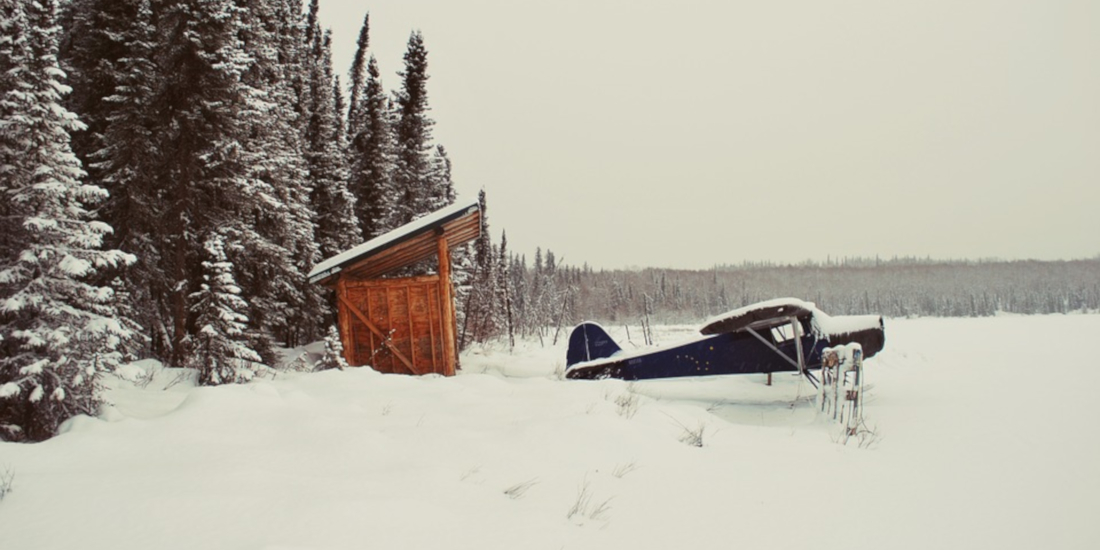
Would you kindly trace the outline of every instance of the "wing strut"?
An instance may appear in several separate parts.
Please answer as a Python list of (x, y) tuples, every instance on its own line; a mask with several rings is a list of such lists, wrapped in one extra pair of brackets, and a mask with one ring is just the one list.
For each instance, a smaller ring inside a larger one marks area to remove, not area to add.
[(745, 330), (797, 369), (800, 375), (806, 376), (817, 389), (818, 385), (817, 382), (810, 372), (806, 369), (804, 356), (801, 339), (801, 325), (796, 317), (789, 317), (796, 346), (797, 361), (792, 359), (780, 350), (773, 344), (761, 335), (752, 327), (746, 327)]

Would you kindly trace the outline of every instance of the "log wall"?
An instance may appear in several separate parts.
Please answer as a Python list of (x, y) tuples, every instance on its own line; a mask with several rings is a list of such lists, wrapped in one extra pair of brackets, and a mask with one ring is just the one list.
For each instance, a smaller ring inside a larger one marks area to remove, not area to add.
[(446, 330), (443, 300), (442, 284), (450, 284), (437, 276), (369, 280), (365, 281), (341, 281), (337, 291), (340, 296), (339, 304), (346, 359), (352, 365), (367, 365), (381, 372), (392, 373), (417, 374), (437, 373), (447, 375), (453, 374), (453, 368), (446, 359), (445, 338)]

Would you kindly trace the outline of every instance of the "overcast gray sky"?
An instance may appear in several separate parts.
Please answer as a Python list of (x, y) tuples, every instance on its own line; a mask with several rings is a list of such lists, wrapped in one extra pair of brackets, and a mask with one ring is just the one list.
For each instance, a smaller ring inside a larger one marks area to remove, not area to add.
[(1100, 255), (1100, 1), (914, 1), (910, 2), (785, 0), (762, 2), (683, 0), (676, 1), (556, 0), (552, 2), (435, 0), (321, 1), (321, 24), (333, 28), (336, 69), (345, 81), (364, 13), (371, 12), (371, 51), (377, 57), (387, 89), (396, 89), (409, 31), (420, 28), (429, 52), (429, 96), (436, 140), (450, 151), (459, 196), (472, 198), (484, 187), (494, 235), (506, 228), (511, 248), (531, 256), (538, 245), (574, 265), (701, 268), (746, 260), (793, 262), (839, 256), (910, 255), (942, 258), (1069, 259)]

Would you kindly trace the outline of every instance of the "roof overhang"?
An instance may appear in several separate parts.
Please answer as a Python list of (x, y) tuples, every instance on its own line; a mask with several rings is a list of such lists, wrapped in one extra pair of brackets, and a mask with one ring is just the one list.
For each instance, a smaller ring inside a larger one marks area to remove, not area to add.
[(471, 202), (456, 203), (391, 231), (317, 264), (309, 275), (309, 282), (329, 285), (334, 284), (339, 274), (360, 279), (378, 278), (402, 268), (436, 256), (438, 252), (438, 240), (440, 236), (445, 238), (449, 248), (460, 246), (479, 237), (481, 228), (480, 204), (475, 200)]

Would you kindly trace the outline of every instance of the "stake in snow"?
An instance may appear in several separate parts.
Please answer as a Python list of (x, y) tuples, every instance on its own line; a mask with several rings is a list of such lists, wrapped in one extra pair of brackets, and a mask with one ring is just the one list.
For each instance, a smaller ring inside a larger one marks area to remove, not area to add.
[(870, 358), (883, 348), (885, 338), (882, 318), (877, 315), (830, 317), (810, 303), (791, 298), (784, 298), (750, 305), (709, 319), (700, 331), (703, 336), (673, 347), (626, 354), (598, 324), (588, 322), (578, 325), (571, 334), (567, 354), (567, 377), (577, 379), (615, 378), (633, 380), (707, 375), (797, 372), (805, 376), (817, 387), (818, 382), (810, 370), (822, 369), (822, 359), (828, 347), (850, 344), (861, 345), (863, 358)]

